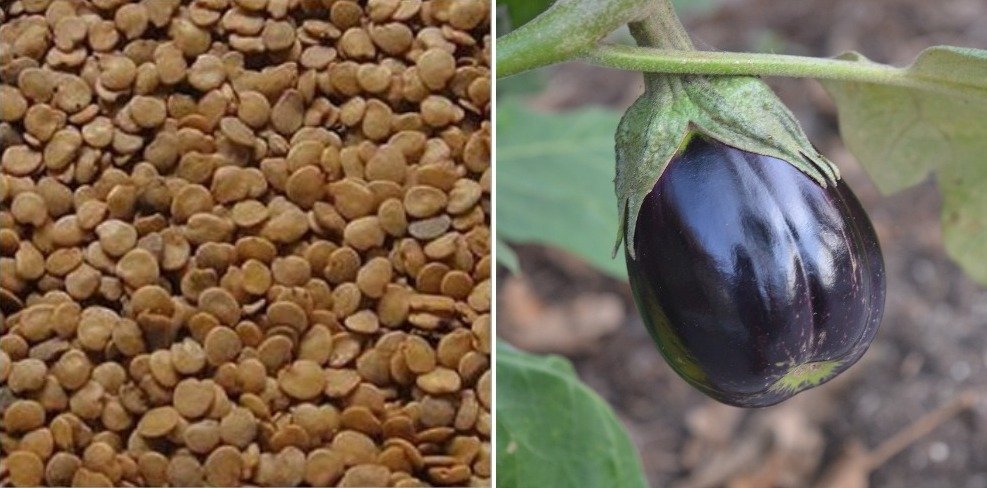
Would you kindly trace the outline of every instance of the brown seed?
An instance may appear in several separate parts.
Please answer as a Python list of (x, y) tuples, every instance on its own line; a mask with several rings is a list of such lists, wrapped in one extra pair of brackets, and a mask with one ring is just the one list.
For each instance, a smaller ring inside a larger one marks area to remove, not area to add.
[(113, 257), (118, 257), (122, 256), (132, 249), (133, 249), (137, 241), (137, 232), (132, 225), (117, 219), (111, 219), (103, 222), (95, 228), (97, 234), (103, 251)]
[(430, 90), (436, 91), (442, 89), (455, 72), (455, 59), (452, 54), (443, 49), (437, 48), (432, 48), (427, 50), (417, 59), (416, 63), (420, 78)]
[(286, 185), (286, 193), (289, 198), (303, 208), (311, 208), (314, 203), (322, 198), (324, 190), (324, 178), (322, 173), (316, 166), (304, 166), (293, 173), (288, 179)]
[(224, 117), (220, 122), (220, 128), (224, 134), (233, 142), (242, 146), (249, 147), (253, 147), (256, 138), (253, 132), (240, 118), (232, 117)]
[(29, 224), (38, 227), (48, 220), (48, 211), (45, 203), (42, 197), (35, 193), (28, 191), (20, 193), (14, 198), (10, 208), (11, 213), (16, 221), (25, 224)]
[(15, 393), (30, 391), (39, 389), (43, 386), (47, 368), (44, 362), (37, 359), (30, 358), (28, 359), (23, 359), (12, 364), (9, 375), (7, 379), (7, 386)]
[(204, 346), (206, 357), (210, 364), (217, 366), (233, 359), (238, 355), (242, 347), (242, 341), (233, 329), (226, 327), (219, 326), (212, 329), (206, 336)]
[(30, 400), (15, 400), (10, 405), (6, 406), (3, 415), (3, 424), (7, 432), (17, 434), (31, 431), (44, 425), (45, 421), (45, 411), (41, 404), (36, 401)]
[(277, 51), (283, 50), (293, 46), (295, 39), (295, 29), (290, 23), (281, 21), (274, 21), (266, 24), (261, 35), (264, 45), (268, 50)]
[(44, 149), (43, 158), (46, 167), (54, 170), (58, 170), (66, 167), (76, 156), (81, 146), (83, 141), (81, 133), (76, 128), (66, 128), (55, 133)]
[(40, 486), (44, 475), (44, 465), (39, 457), (35, 453), (24, 450), (19, 450), (11, 453), (8, 457), (6, 461), (7, 468), (9, 472), (11, 482), (14, 486), (23, 487)]
[(309, 453), (306, 460), (304, 480), (312, 486), (333, 486), (343, 474), (345, 466), (342, 454), (336, 452), (330, 449), (320, 448)]
[(8, 147), (3, 153), (0, 162), (5, 172), (15, 176), (25, 176), (29, 175), (42, 165), (42, 154), (35, 151), (24, 145)]
[(308, 220), (305, 214), (295, 207), (291, 207), (270, 218), (263, 226), (260, 232), (262, 236), (275, 243), (289, 243), (294, 242), (301, 238), (307, 232), (309, 228)]
[(155, 408), (149, 411), (142, 416), (137, 426), (137, 432), (146, 437), (160, 437), (165, 435), (177, 426), (180, 416), (175, 408), (168, 406)]
[(438, 394), (451, 393), (457, 391), (461, 388), (461, 379), (455, 371), (444, 367), (438, 367), (432, 371), (418, 377), (416, 383), (421, 389), (429, 393)]
[(243, 461), (240, 452), (235, 448), (231, 446), (222, 446), (212, 452), (207, 458), (204, 465), (206, 480), (212, 486), (232, 487), (240, 485), (242, 466)]
[(344, 241), (356, 249), (363, 251), (383, 245), (385, 236), (383, 230), (380, 226), (379, 219), (375, 216), (367, 216), (351, 221), (346, 227), (344, 231)]
[(365, 334), (370, 334), (376, 332), (379, 328), (379, 320), (377, 316), (374, 312), (367, 310), (363, 310), (347, 317), (344, 322), (345, 326), (352, 331)]
[(190, 419), (199, 417), (205, 414), (212, 405), (215, 394), (214, 388), (211, 384), (191, 378), (187, 378), (179, 382), (175, 387), (173, 395), (173, 403), (176, 410), (183, 416)]
[(262, 128), (268, 121), (270, 116), (271, 108), (270, 103), (264, 95), (255, 91), (246, 91), (239, 94), (239, 102), (237, 113), (238, 119), (253, 128)]
[(164, 102), (160, 99), (155, 97), (137, 96), (130, 101), (130, 114), (134, 122), (142, 128), (147, 129), (158, 127), (165, 119), (166, 115), (166, 110)]
[(307, 360), (298, 360), (278, 373), (278, 386), (291, 397), (301, 400), (311, 400), (320, 395), (325, 387), (326, 379), (323, 371), (317, 362)]
[(156, 282), (159, 276), (159, 266), (157, 261), (151, 253), (144, 249), (138, 248), (131, 250), (121, 257), (116, 266), (116, 275), (131, 287), (139, 287)]
[(236, 407), (224, 416), (220, 422), (220, 434), (223, 442), (242, 448), (246, 447), (254, 438), (257, 432), (258, 427), (257, 420), (248, 408)]
[(193, 87), (202, 92), (206, 92), (220, 87), (226, 78), (226, 71), (223, 62), (219, 57), (208, 54), (203, 54), (198, 57), (189, 69), (187, 76), (189, 82)]
[(404, 198), (404, 206), (408, 214), (413, 217), (420, 218), (429, 217), (437, 213), (447, 205), (448, 199), (445, 193), (438, 189), (430, 186), (419, 185), (409, 189)]
[(301, 94), (295, 90), (287, 90), (279, 99), (272, 109), (270, 117), (273, 128), (281, 134), (291, 134), (301, 126), (304, 113), (304, 100)]
[(189, 425), (183, 432), (183, 439), (185, 446), (196, 453), (204, 454), (212, 451), (218, 445), (221, 440), (219, 422), (211, 419), (206, 419)]
[(169, 462), (166, 473), (168, 481), (172, 486), (203, 486), (205, 474), (203, 468), (199, 462), (195, 457), (187, 455), (174, 456)]
[(390, 477), (390, 473), (387, 467), (376, 464), (359, 464), (348, 469), (337, 486), (344, 487), (383, 486), (387, 484)]

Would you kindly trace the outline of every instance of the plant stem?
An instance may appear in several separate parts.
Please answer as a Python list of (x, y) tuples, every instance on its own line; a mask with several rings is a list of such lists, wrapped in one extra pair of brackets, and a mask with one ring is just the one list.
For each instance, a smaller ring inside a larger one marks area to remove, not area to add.
[(654, 10), (645, 18), (640, 21), (629, 23), (629, 28), (638, 45), (645, 47), (672, 49), (687, 51), (695, 49), (683, 25), (675, 13), (670, 0), (654, 0)]
[(609, 33), (626, 23), (645, 18), (653, 8), (652, 0), (557, 0), (551, 7), (529, 22), (496, 41), (496, 66), (499, 77), (508, 76), (532, 69), (569, 60), (580, 56), (594, 46)]
[(584, 59), (592, 64), (626, 70), (678, 74), (775, 76), (804, 77), (889, 83), (903, 74), (901, 69), (876, 63), (863, 63), (831, 59), (772, 54), (699, 51), (688, 51), (676, 49), (660, 49), (619, 45), (601, 45), (586, 53)]
[(945, 93), (956, 93), (939, 81), (929, 81), (907, 74), (907, 70), (878, 63), (772, 54), (694, 51), (613, 45), (601, 45), (587, 52), (583, 57), (589, 63), (607, 67), (635, 71), (674, 74), (771, 76), (800, 77), (876, 83), (922, 89)]
[[(637, 44), (641, 47), (671, 49), (682, 51), (693, 51), (694, 47), (688, 34), (675, 12), (670, 0), (654, 0), (654, 10), (645, 18), (639, 21), (628, 23), (629, 29)], [(667, 85), (666, 75), (662, 73), (650, 72), (642, 72), (647, 89), (660, 90), (661, 86)]]

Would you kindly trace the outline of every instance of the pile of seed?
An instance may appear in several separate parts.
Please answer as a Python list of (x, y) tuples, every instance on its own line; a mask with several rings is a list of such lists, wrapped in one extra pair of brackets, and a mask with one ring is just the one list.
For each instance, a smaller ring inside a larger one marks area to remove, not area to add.
[(490, 9), (488, 0), (14, 0), (0, 3), (0, 382), (0, 486), (141, 486), (371, 486), (488, 485), (491, 470), (490, 277)]

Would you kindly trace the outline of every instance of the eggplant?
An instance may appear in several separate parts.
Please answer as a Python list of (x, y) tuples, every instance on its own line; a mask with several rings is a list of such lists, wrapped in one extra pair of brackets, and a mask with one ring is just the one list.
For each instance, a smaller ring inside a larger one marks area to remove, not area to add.
[(859, 201), (842, 180), (824, 187), (786, 161), (738, 149), (696, 134), (670, 162), (644, 201), (635, 228), (634, 249), (625, 253), (631, 287), (644, 322), (668, 364), (686, 381), (715, 400), (739, 407), (762, 407), (782, 402), (799, 392), (828, 381), (859, 360), (875, 337), (885, 306), (885, 275), (883, 259), (876, 233)]

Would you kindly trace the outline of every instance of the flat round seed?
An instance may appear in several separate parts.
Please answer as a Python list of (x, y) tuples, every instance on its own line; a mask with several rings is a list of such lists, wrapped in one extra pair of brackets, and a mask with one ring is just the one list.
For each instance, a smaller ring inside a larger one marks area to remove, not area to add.
[(325, 387), (326, 378), (321, 366), (316, 362), (308, 360), (297, 360), (278, 374), (278, 385), (287, 395), (300, 400), (310, 400), (319, 396)]
[(47, 367), (44, 362), (37, 359), (30, 358), (18, 361), (13, 363), (7, 380), (7, 386), (15, 393), (37, 390), (43, 386), (45, 377), (47, 373)]
[(309, 69), (325, 69), (336, 57), (336, 50), (330, 47), (316, 45), (307, 47), (303, 50), (299, 59), (300, 64)]
[(16, 400), (5, 408), (3, 415), (3, 424), (6, 430), (11, 433), (18, 434), (32, 431), (44, 425), (46, 417), (44, 407), (36, 401), (30, 400)]
[(418, 185), (409, 189), (405, 194), (403, 203), (408, 215), (417, 218), (421, 218), (430, 217), (442, 210), (448, 204), (448, 198), (446, 194), (440, 190), (430, 186)]
[(80, 132), (74, 128), (66, 128), (55, 133), (44, 148), (43, 157), (45, 167), (55, 170), (64, 168), (71, 163), (82, 145), (82, 137)]
[(183, 432), (183, 439), (185, 446), (189, 448), (192, 452), (203, 454), (210, 452), (221, 442), (219, 422), (211, 419), (207, 419), (189, 425)]
[(466, 212), (479, 202), (482, 195), (482, 187), (475, 181), (466, 179), (462, 179), (457, 181), (454, 187), (449, 194), (449, 200), (447, 208), (448, 212), (454, 214), (460, 214)]
[(288, 90), (280, 97), (273, 107), (270, 114), (272, 127), (278, 132), (282, 134), (290, 134), (297, 130), (302, 124), (304, 113), (304, 98), (297, 90)]
[(203, 486), (205, 474), (203, 468), (199, 462), (194, 456), (186, 455), (172, 457), (168, 463), (166, 473), (168, 482), (173, 486)]
[(258, 427), (258, 423), (253, 413), (248, 409), (241, 407), (235, 407), (220, 420), (220, 436), (224, 442), (244, 449), (249, 443), (253, 441), (257, 433)]
[(207, 359), (214, 367), (234, 359), (239, 354), (242, 347), (242, 342), (240, 338), (233, 329), (220, 326), (210, 330), (205, 339), (204, 348)]
[(258, 225), (266, 220), (269, 216), (269, 210), (264, 204), (256, 200), (246, 200), (235, 203), (231, 212), (231, 217), (234, 223), (241, 227), (252, 227)]
[(436, 365), (436, 355), (434, 350), (426, 340), (418, 336), (408, 336), (402, 345), (403, 356), (409, 370), (416, 374), (422, 374), (427, 373), (435, 369)]
[(38, 455), (32, 452), (24, 450), (20, 450), (10, 453), (6, 460), (7, 469), (9, 472), (10, 480), (13, 486), (23, 487), (40, 486), (43, 479), (44, 471), (44, 465)]
[(239, 94), (239, 103), (237, 111), (237, 118), (253, 128), (261, 128), (268, 122), (271, 111), (271, 106), (267, 98), (259, 92), (253, 91), (246, 91)]
[(320, 448), (310, 452), (306, 459), (304, 480), (312, 486), (333, 486), (342, 476), (344, 472), (345, 466), (343, 455), (330, 449)]
[(133, 60), (125, 56), (117, 56), (116, 55), (106, 57), (101, 60), (100, 66), (102, 70), (99, 77), (99, 81), (103, 87), (109, 90), (118, 91), (126, 90), (133, 82), (137, 73), (137, 67)]
[(207, 458), (204, 465), (206, 480), (211, 486), (229, 487), (240, 486), (241, 472), (243, 468), (243, 460), (239, 451), (235, 448), (231, 446), (222, 446), (212, 452)]
[(268, 50), (277, 51), (283, 50), (292, 46), (295, 41), (295, 29), (289, 22), (279, 21), (273, 21), (266, 24), (261, 35), (264, 45)]
[(352, 331), (360, 333), (369, 334), (376, 332), (379, 328), (379, 320), (377, 316), (374, 312), (367, 310), (363, 310), (347, 317), (344, 321), (346, 328)]
[(116, 268), (116, 275), (124, 281), (127, 285), (137, 288), (146, 285), (155, 283), (159, 277), (160, 271), (158, 263), (154, 256), (147, 250), (139, 248), (129, 250), (117, 263)]
[(64, 353), (54, 365), (52, 372), (62, 386), (68, 389), (73, 390), (80, 388), (89, 381), (92, 365), (87, 355), (82, 351), (78, 349), (73, 349)]
[(437, 394), (442, 394), (456, 392), (461, 388), (462, 381), (456, 371), (443, 367), (439, 367), (430, 372), (420, 376), (416, 380), (417, 386), (428, 393)]
[(142, 128), (148, 129), (157, 127), (163, 123), (167, 114), (164, 102), (160, 99), (155, 97), (141, 96), (135, 96), (130, 103), (130, 113), (131, 117), (136, 124)]
[(15, 87), (5, 84), (0, 86), (0, 100), (3, 100), (0, 104), (0, 120), (7, 122), (11, 122), (19, 120), (23, 117), (28, 107), (28, 103), (23, 94)]
[(367, 216), (351, 221), (346, 227), (344, 231), (344, 241), (356, 249), (363, 251), (383, 245), (385, 237), (383, 230), (380, 225), (379, 220), (376, 216)]
[(455, 73), (455, 59), (452, 54), (443, 49), (437, 48), (432, 48), (427, 50), (417, 59), (416, 64), (420, 78), (429, 89), (434, 91), (442, 89), (448, 81)]
[(26, 176), (31, 174), (41, 166), (43, 157), (41, 153), (35, 151), (25, 145), (18, 145), (7, 148), (3, 153), (0, 162), (5, 172), (14, 176)]
[(249, 147), (253, 147), (256, 138), (253, 132), (240, 118), (234, 117), (224, 117), (220, 122), (220, 128), (224, 134), (233, 142), (242, 146)]
[(173, 393), (173, 404), (176, 410), (183, 416), (190, 419), (196, 418), (205, 414), (212, 405), (215, 394), (214, 388), (211, 384), (191, 378), (187, 378), (178, 383)]
[(146, 437), (161, 437), (168, 433), (178, 425), (180, 416), (175, 408), (168, 406), (151, 409), (145, 413), (141, 418), (137, 426), (137, 432)]
[(149, 366), (151, 375), (158, 384), (167, 388), (174, 388), (178, 382), (179, 378), (174, 368), (169, 350), (160, 349), (155, 351), (150, 355)]
[(288, 198), (303, 208), (311, 208), (314, 203), (322, 198), (325, 189), (323, 173), (316, 166), (304, 166), (293, 173), (288, 179), (285, 187)]
[(391, 281), (393, 273), (391, 262), (387, 259), (382, 257), (378, 257), (370, 260), (361, 268), (357, 274), (356, 282), (362, 293), (366, 296), (373, 298), (380, 298), (384, 293), (386, 285)]
[(34, 192), (27, 191), (18, 194), (12, 201), (10, 209), (11, 213), (16, 221), (25, 224), (29, 224), (38, 227), (42, 225), (49, 218), (47, 206), (43, 198)]
[(108, 255), (112, 257), (121, 257), (136, 246), (138, 234), (135, 228), (131, 225), (123, 221), (115, 219), (111, 219), (105, 221), (98, 225), (95, 229), (97, 235), (103, 251)]
[(114, 22), (117, 28), (124, 34), (127, 39), (134, 39), (141, 36), (145, 31), (149, 24), (149, 15), (146, 7), (142, 4), (125, 4), (115, 11)]
[(189, 69), (187, 76), (189, 82), (193, 87), (202, 92), (206, 92), (220, 87), (226, 79), (226, 70), (222, 60), (216, 56), (208, 54), (204, 54), (199, 56)]
[(203, 291), (199, 298), (199, 308), (211, 314), (221, 322), (229, 326), (234, 326), (240, 319), (242, 312), (240, 305), (237, 300), (230, 292), (223, 288), (217, 287), (212, 287)]
[(93, 351), (101, 351), (106, 345), (110, 338), (113, 328), (119, 321), (120, 317), (113, 311), (109, 309), (101, 307), (88, 307), (82, 313), (78, 322), (77, 335), (80, 344), (86, 349)]

